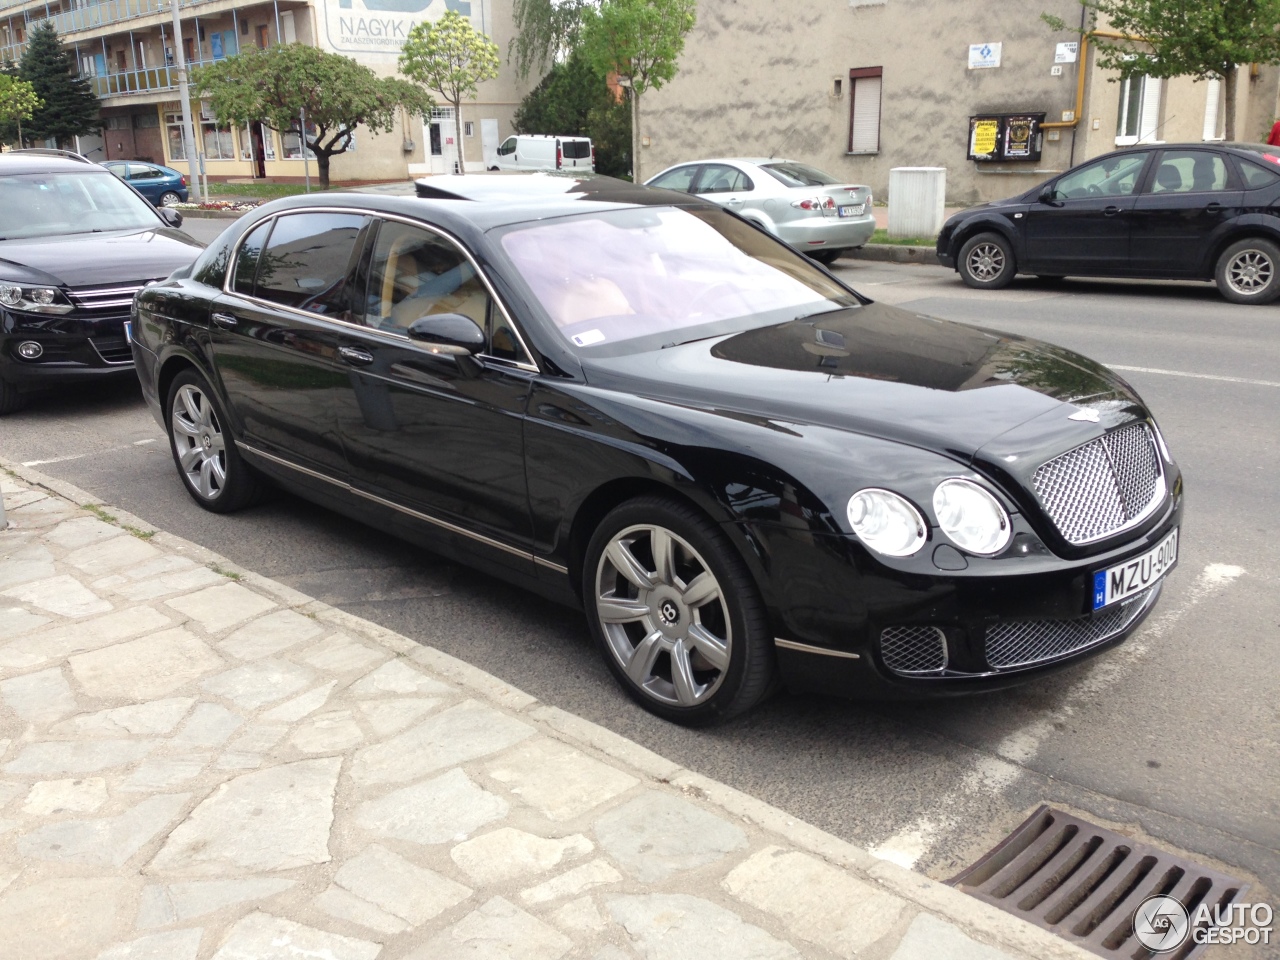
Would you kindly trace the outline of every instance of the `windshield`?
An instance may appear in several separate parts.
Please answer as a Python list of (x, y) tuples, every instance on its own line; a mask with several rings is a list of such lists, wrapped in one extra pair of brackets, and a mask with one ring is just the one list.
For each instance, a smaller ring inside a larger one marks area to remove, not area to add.
[(722, 211), (650, 207), (599, 213), (515, 226), (502, 234), (500, 243), (521, 277), (562, 336), (573, 345), (611, 355), (649, 349), (729, 333), (860, 303), (857, 298), (796, 252)]
[(789, 187), (823, 186), (840, 184), (841, 181), (818, 169), (803, 163), (787, 162), (761, 164), (762, 168), (782, 183)]
[(141, 228), (157, 228), (163, 225), (148, 203), (105, 169), (94, 173), (53, 173), (0, 176), (0, 239), (16, 239)]

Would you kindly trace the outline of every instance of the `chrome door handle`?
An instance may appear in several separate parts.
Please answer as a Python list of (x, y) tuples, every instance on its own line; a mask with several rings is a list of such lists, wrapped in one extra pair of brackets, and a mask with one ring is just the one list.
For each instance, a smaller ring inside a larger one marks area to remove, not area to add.
[(740, 206), (745, 202), (741, 199), (737, 198), (730, 198), (725, 201), (725, 204), (729, 206)]
[(371, 364), (374, 359), (373, 355), (369, 352), (361, 348), (349, 346), (343, 346), (339, 348), (339, 352), (343, 359), (350, 364), (363, 366)]
[(1117, 206), (1112, 205), (1107, 207), (1103, 210), (1104, 215), (1108, 217), (1114, 216), (1121, 212), (1121, 209)]
[(232, 315), (224, 313), (214, 313), (210, 316), (213, 322), (222, 327), (230, 329), (235, 328), (238, 323), (238, 319)]
[(1206, 207), (1206, 211), (1217, 211), (1222, 209), (1222, 204), (1216, 201), (1208, 203)]

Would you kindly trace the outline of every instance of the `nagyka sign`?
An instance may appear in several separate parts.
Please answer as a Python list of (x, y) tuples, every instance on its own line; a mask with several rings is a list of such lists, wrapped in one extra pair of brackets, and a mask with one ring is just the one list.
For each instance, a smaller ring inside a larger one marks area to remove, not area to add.
[(410, 29), (419, 22), (436, 20), (449, 10), (455, 10), (471, 19), (476, 30), (487, 33), (486, 0), (324, 0), (323, 8), (329, 48), (362, 59), (380, 60), (398, 57)]

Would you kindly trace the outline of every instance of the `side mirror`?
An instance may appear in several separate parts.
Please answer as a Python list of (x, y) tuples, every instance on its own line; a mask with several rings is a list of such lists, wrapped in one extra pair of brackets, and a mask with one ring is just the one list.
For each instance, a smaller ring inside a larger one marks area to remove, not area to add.
[(1055, 187), (1051, 185), (1043, 188), (1039, 195), (1038, 202), (1047, 204), (1052, 203), (1056, 200), (1056, 191)]
[(183, 220), (182, 214), (177, 210), (167, 207), (160, 207), (156, 210), (163, 221), (169, 226), (175, 228), (181, 227)]
[(470, 356), (480, 352), (485, 347), (485, 335), (476, 322), (467, 316), (455, 313), (444, 313), (425, 316), (412, 323), (407, 332), (409, 339), (420, 343), (433, 353), (452, 356)]

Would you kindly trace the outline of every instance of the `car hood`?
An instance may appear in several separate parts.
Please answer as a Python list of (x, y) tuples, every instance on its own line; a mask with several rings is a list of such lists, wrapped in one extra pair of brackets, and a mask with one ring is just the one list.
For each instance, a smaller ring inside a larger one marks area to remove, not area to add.
[(155, 229), (67, 235), (0, 242), (0, 279), (73, 287), (121, 284), (166, 277), (175, 270), (192, 262), (202, 249), (201, 243), (179, 231), (157, 225)]
[(899, 308), (874, 303), (732, 335), (631, 356), (583, 361), (591, 385), (779, 424), (807, 422), (927, 448), (970, 463), (981, 448), (1004, 449), (996, 439), (1037, 418), (1046, 417), (1045, 430), (1018, 430), (1016, 447), (1025, 451), (1052, 437), (1051, 446), (1061, 445), (1064, 428), (1092, 426), (1066, 420), (1079, 404), (1104, 411), (1110, 420), (1132, 419), (1140, 402), (1125, 382), (1099, 364), (1070, 351), (1046, 343), (916, 314)]

